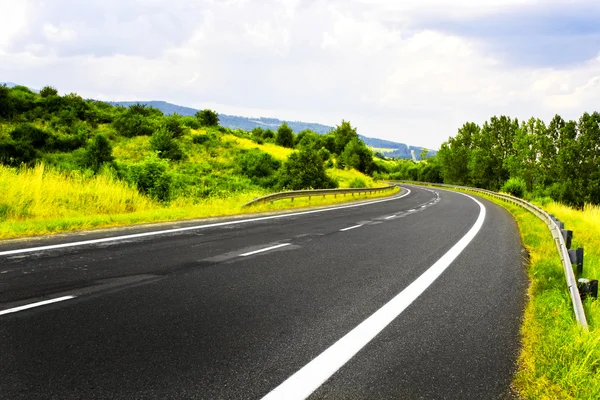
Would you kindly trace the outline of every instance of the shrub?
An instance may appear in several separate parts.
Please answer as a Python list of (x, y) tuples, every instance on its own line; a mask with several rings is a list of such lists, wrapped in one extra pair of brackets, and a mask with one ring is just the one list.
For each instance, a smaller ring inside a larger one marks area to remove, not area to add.
[(525, 181), (521, 178), (511, 178), (505, 182), (501, 189), (502, 192), (508, 193), (514, 196), (521, 198), (525, 195), (526, 189), (527, 187)]
[(278, 129), (276, 139), (275, 137), (275, 142), (277, 145), (289, 148), (294, 148), (294, 134), (291, 128), (284, 122)]
[(38, 152), (27, 142), (17, 142), (9, 140), (10, 141), (0, 141), (0, 163), (10, 166), (20, 166), (21, 164), (32, 165), (39, 157)]
[(205, 110), (198, 111), (195, 115), (199, 122), (201, 126), (218, 126), (219, 122), (219, 118), (217, 113), (214, 111), (207, 109), (203, 109)]
[(236, 161), (238, 172), (252, 179), (256, 183), (264, 187), (270, 187), (274, 185), (276, 181), (275, 175), (277, 171), (281, 166), (281, 162), (270, 155), (259, 150), (255, 149), (241, 153), (238, 157)]
[(349, 187), (352, 188), (364, 188), (368, 187), (364, 179), (360, 178), (354, 178), (351, 182), (350, 180)]
[(165, 127), (161, 127), (155, 131), (149, 141), (151, 149), (157, 152), (159, 157), (172, 160), (181, 160), (184, 155), (182, 150), (178, 143), (174, 140), (171, 132)]
[(171, 116), (165, 117), (165, 125), (167, 130), (171, 133), (173, 138), (178, 138), (183, 136), (186, 132), (186, 130), (182, 123), (181, 117), (176, 113)]
[(111, 162), (113, 161), (112, 151), (112, 147), (108, 139), (103, 134), (96, 134), (87, 147), (84, 156), (84, 165), (90, 168), (96, 173), (104, 163)]
[(335, 188), (338, 186), (337, 182), (327, 176), (323, 162), (316, 151), (309, 149), (304, 149), (290, 155), (288, 159), (283, 165), (279, 172), (279, 183), (280, 187), (294, 190), (307, 189), (311, 188), (316, 189)]
[(158, 159), (156, 156), (150, 156), (140, 163), (132, 165), (129, 169), (127, 176), (127, 180), (136, 186), (141, 193), (146, 194), (155, 199), (166, 203), (172, 199), (173, 185), (173, 176), (168, 172), (169, 165), (167, 161)]
[(181, 124), (191, 129), (197, 129), (201, 128), (200, 122), (199, 122), (197, 118), (190, 116), (186, 116), (181, 118)]
[(144, 136), (148, 136), (152, 135), (155, 129), (153, 122), (132, 106), (128, 111), (114, 120), (113, 125), (117, 132), (121, 135), (127, 137)]
[(12, 139), (17, 142), (23, 142), (28, 143), (35, 148), (41, 148), (45, 146), (50, 136), (48, 133), (28, 123), (24, 123), (17, 126), (10, 134)]
[(201, 134), (193, 135), (192, 137), (192, 141), (194, 144), (198, 144), (203, 145), (207, 147), (212, 147), (216, 145), (218, 141), (218, 139), (216, 135), (211, 133), (209, 134)]

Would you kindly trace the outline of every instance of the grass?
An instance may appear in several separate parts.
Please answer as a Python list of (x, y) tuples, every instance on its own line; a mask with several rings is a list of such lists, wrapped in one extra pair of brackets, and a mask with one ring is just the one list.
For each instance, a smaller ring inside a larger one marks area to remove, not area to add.
[(259, 144), (249, 139), (243, 138), (238, 137), (230, 134), (226, 134), (222, 136), (221, 140), (226, 143), (228, 142), (233, 144), (237, 147), (241, 149), (258, 149), (264, 152), (269, 154), (278, 160), (283, 161), (287, 159), (290, 154), (295, 150), (283, 147), (270, 143)]
[(346, 188), (350, 187), (350, 183), (354, 180), (358, 178), (363, 180), (368, 187), (377, 187), (388, 186), (387, 183), (381, 183), (374, 181), (371, 177), (353, 169), (349, 170), (344, 170), (332, 168), (327, 170), (327, 174), (332, 178), (338, 181), (340, 188)]
[[(585, 331), (576, 323), (565, 281), (562, 265), (554, 242), (546, 224), (532, 214), (517, 206), (489, 198), (511, 211), (517, 221), (524, 245), (527, 249), (530, 257), (528, 269), (530, 284), (528, 291), (529, 298), (521, 328), (522, 348), (512, 386), (520, 397), (527, 399), (600, 399), (600, 318), (598, 301), (586, 300), (585, 305), (591, 330)], [(579, 237), (573, 244), (586, 246), (586, 266), (592, 275), (596, 273), (598, 264), (596, 255), (600, 249), (600, 236), (598, 236), (600, 213), (598, 207), (588, 207), (583, 213), (558, 204), (545, 205), (546, 210), (556, 215), (574, 230), (574, 237)]]
[(318, 206), (339, 203), (355, 199), (375, 198), (390, 195), (391, 192), (350, 197), (302, 198), (293, 202), (286, 200), (245, 208), (241, 206), (254, 198), (264, 196), (268, 191), (252, 190), (231, 194), (227, 196), (211, 197), (204, 199), (178, 198), (167, 205), (151, 200), (123, 182), (104, 175), (88, 176), (75, 173), (63, 173), (39, 165), (32, 169), (17, 169), (0, 166), (0, 239), (4, 239), (88, 229), (113, 227), (135, 224), (221, 216)]

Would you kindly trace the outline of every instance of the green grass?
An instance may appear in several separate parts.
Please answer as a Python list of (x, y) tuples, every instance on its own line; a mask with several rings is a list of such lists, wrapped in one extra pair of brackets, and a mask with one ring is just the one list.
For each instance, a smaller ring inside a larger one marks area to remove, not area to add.
[[(513, 388), (523, 399), (600, 399), (600, 323), (598, 301), (587, 300), (585, 305), (590, 325), (590, 331), (584, 331), (576, 322), (566, 285), (562, 265), (554, 242), (546, 224), (527, 211), (517, 206), (490, 198), (490, 199), (506, 208), (514, 215), (519, 227), (524, 245), (529, 253), (530, 259), (527, 271), (530, 279), (529, 295), (521, 330), (522, 338), (522, 349), (519, 358), (518, 369), (513, 381)], [(555, 205), (545, 209), (554, 213), (569, 226), (573, 228), (575, 238), (579, 233), (579, 244), (588, 245), (589, 255), (597, 254), (599, 237), (581, 233), (587, 228), (594, 228), (593, 233), (598, 231), (597, 221), (586, 221), (585, 213)], [(597, 257), (585, 261), (597, 267)]]

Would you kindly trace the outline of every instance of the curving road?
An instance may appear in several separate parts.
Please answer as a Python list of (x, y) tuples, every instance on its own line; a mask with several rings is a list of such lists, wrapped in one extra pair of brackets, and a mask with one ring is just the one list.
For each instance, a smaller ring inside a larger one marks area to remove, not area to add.
[[(523, 266), (523, 253), (517, 226), (508, 212), (484, 199), (453, 192), (407, 186), (394, 198), (329, 209), (239, 220), (227, 219), (194, 227), (193, 223), (64, 236), (36, 240), (0, 243), (0, 399), (118, 399), (149, 398), (248, 399), (341, 398), (374, 399), (507, 398), (519, 348), (519, 330), (526, 294), (527, 280)], [(64, 248), (64, 243), (87, 242)]]

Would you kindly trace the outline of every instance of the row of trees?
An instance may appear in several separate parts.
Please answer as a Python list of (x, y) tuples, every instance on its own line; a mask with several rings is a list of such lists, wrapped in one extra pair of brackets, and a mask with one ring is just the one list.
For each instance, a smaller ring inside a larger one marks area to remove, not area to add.
[(557, 114), (547, 125), (542, 120), (533, 118), (521, 123), (516, 119), (505, 116), (493, 117), (481, 126), (471, 122), (465, 124), (459, 129), (457, 134), (442, 145), (435, 160), (429, 161), (439, 167), (441, 177), (445, 183), (473, 186), (499, 191), (510, 179), (510, 184), (520, 183), (525, 190), (536, 196), (547, 196), (570, 205), (581, 206), (587, 203), (600, 204), (600, 113), (584, 113), (577, 121), (566, 121)]

